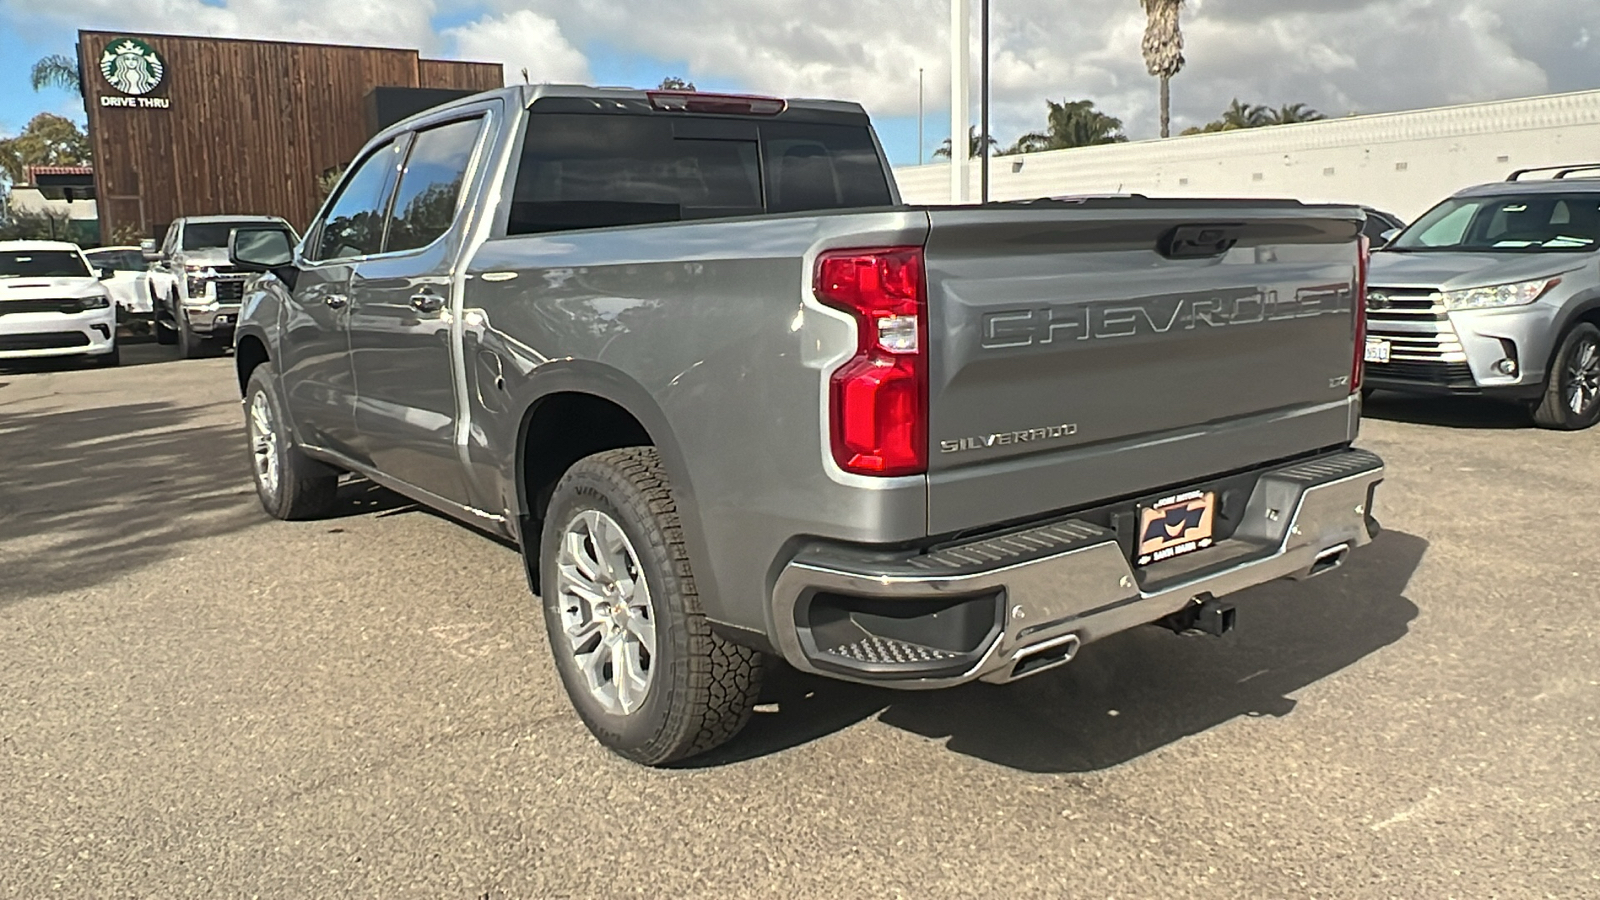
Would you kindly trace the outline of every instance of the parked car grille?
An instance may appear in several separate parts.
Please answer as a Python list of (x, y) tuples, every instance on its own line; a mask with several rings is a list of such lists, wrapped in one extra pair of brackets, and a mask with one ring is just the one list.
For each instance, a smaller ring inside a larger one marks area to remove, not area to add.
[(1464, 348), (1436, 291), (1374, 288), (1369, 292), (1367, 322), (1369, 336), (1390, 341), (1390, 363), (1367, 363), (1366, 371), (1376, 377), (1469, 387), (1475, 385)]
[(84, 301), (77, 299), (31, 299), (29, 300), (9, 300), (0, 302), (0, 315), (15, 313), (40, 313), (44, 312), (73, 314), (85, 311)]
[(1415, 382), (1461, 389), (1469, 389), (1477, 386), (1469, 366), (1465, 363), (1439, 363), (1391, 362), (1386, 364), (1368, 363), (1364, 366), (1367, 378)]
[(55, 332), (32, 334), (0, 336), (0, 352), (66, 348), (88, 345), (90, 341), (86, 334), (76, 332)]
[(241, 300), (244, 292), (244, 283), (242, 279), (237, 280), (230, 279), (215, 281), (215, 299), (219, 302), (237, 302)]

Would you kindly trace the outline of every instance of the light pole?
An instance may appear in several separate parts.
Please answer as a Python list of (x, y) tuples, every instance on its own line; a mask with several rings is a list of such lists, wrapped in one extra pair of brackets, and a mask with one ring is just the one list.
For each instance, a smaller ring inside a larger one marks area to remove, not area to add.
[(969, 157), (968, 137), (970, 129), (970, 0), (951, 0), (951, 62), (950, 199), (953, 204), (965, 203), (969, 195)]
[(980, 124), (979, 152), (981, 156), (980, 171), (980, 203), (987, 204), (990, 198), (989, 188), (990, 164), (990, 81), (989, 0), (981, 0), (980, 11)]
[(924, 122), (924, 69), (919, 66), (918, 113), (918, 146), (919, 154), (918, 165), (922, 165), (924, 161), (924, 147), (925, 147), (923, 130)]

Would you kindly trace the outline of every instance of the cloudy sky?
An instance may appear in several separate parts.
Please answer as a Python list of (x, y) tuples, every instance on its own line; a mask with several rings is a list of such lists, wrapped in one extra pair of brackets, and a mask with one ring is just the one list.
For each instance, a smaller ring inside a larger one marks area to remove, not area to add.
[[(462, 5), (422, 0), (0, 0), (0, 133), (13, 133), (37, 110), (66, 111), (82, 121), (81, 105), (63, 92), (33, 93), (26, 82), (29, 63), (46, 53), (70, 53), (77, 28), (417, 47), (427, 55), (503, 62), (512, 81), (525, 67), (531, 80), (650, 86), (671, 73), (686, 76), (705, 89), (856, 99), (868, 106), (896, 163), (917, 161), (918, 68), (926, 83), (925, 153), (948, 136), (948, 0), (492, 0)], [(1184, 21), (1189, 65), (1173, 82), (1174, 130), (1214, 118), (1235, 97), (1254, 103), (1302, 102), (1331, 115), (1379, 112), (1600, 87), (1600, 1), (1582, 0), (1190, 0)], [(994, 134), (1004, 142), (1043, 123), (1044, 99), (1090, 99), (1123, 121), (1134, 139), (1156, 136), (1156, 82), (1144, 73), (1139, 44), (1144, 22), (1138, 0), (993, 0)]]

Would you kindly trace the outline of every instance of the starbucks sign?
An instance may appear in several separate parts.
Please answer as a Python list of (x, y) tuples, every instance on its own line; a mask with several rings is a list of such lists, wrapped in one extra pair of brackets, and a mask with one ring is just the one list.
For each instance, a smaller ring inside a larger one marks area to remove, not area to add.
[(170, 102), (165, 96), (152, 96), (162, 86), (166, 73), (166, 64), (160, 55), (146, 43), (138, 39), (125, 37), (112, 40), (100, 57), (99, 68), (106, 82), (124, 96), (105, 95), (101, 97), (101, 106), (112, 107), (169, 108)]

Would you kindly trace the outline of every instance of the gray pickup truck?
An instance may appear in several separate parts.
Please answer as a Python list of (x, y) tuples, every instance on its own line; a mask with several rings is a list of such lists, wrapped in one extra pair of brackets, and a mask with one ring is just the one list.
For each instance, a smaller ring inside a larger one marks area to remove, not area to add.
[(341, 473), (355, 473), (520, 545), (565, 689), (599, 741), (631, 759), (657, 765), (703, 752), (731, 738), (751, 716), (766, 658), (844, 680), (908, 689), (1015, 680), (1070, 661), (1083, 644), (1144, 623), (1219, 635), (1235, 623), (1225, 595), (1269, 580), (1330, 572), (1377, 532), (1371, 504), (1383, 463), (1356, 449), (1365, 258), (1359, 209), (1282, 203), (1124, 198), (946, 208), (902, 206), (866, 114), (852, 103), (527, 85), (463, 99), (393, 126), (369, 143), (298, 245), (280, 229), (235, 229), (232, 262), (264, 273), (247, 293), (237, 332), (237, 369), (260, 498), (271, 515), (298, 519), (328, 512)]

